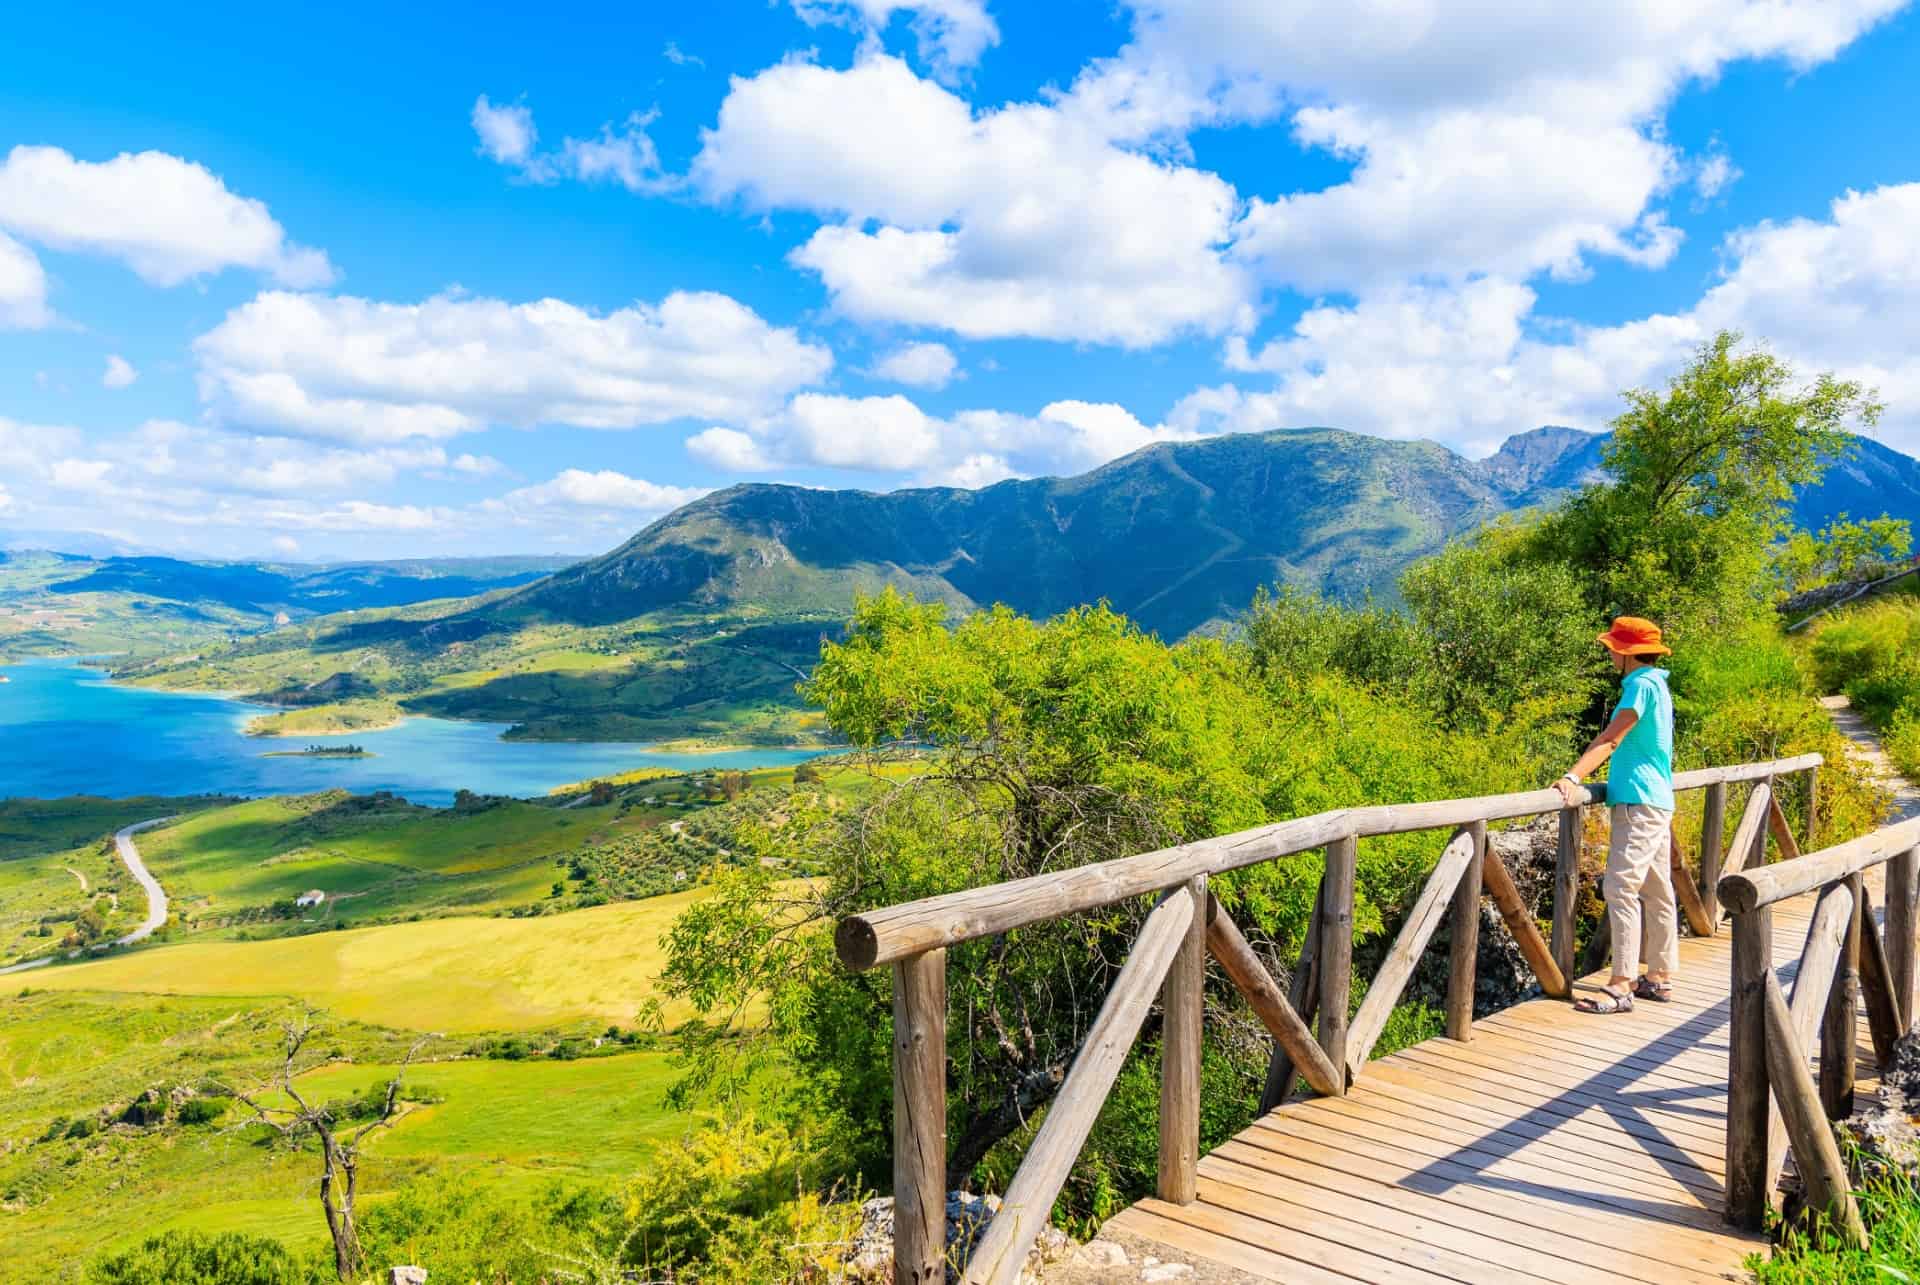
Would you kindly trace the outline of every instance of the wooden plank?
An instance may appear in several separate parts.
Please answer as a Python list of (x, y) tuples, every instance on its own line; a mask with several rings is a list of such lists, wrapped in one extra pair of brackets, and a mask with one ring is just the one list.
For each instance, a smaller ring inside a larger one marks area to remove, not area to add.
[[(1318, 938), (1317, 926), (1324, 894), (1324, 876), (1317, 887), (1312, 916), (1303, 937), (1296, 969), (1290, 981), (1288, 1001), (1304, 1023), (1311, 1025), (1317, 1012), (1318, 994), (1316, 945)], [(1260, 1106), (1260, 1113), (1270, 1110), (1291, 1097), (1297, 1075), (1295, 1065), (1283, 1046), (1277, 1042), (1270, 1056)]]
[(1700, 887), (1702, 902), (1712, 929), (1716, 931), (1721, 915), (1717, 889), (1722, 863), (1727, 789), (1725, 783), (1716, 783), (1707, 787), (1704, 797), (1700, 843)]
[(1325, 889), (1318, 926), (1320, 940), (1317, 948), (1319, 992), (1319, 1042), (1329, 1061), (1337, 1068), (1345, 1068), (1351, 984), (1351, 965), (1357, 840), (1349, 835), (1326, 846), (1325, 861)]
[(1322, 1094), (1339, 1094), (1345, 1086), (1339, 1071), (1316, 1042), (1313, 1032), (1289, 1003), (1228, 914), (1210, 895), (1206, 939), (1209, 949), (1289, 1059), (1289, 1065), (1298, 1067), (1315, 1091)]
[(1809, 1208), (1831, 1220), (1832, 1228), (1862, 1250), (1869, 1240), (1831, 1127), (1819, 1102), (1818, 1093), (1807, 1064), (1807, 1057), (1777, 978), (1770, 970), (1764, 977), (1765, 1040), (1770, 1087), (1784, 1115), (1796, 1162), (1796, 1169), (1806, 1187)]
[[(1772, 910), (1763, 906), (1733, 917), (1733, 978), (1730, 992), (1729, 1075), (1726, 1125), (1727, 1219), (1736, 1226), (1757, 1231), (1763, 1226), (1772, 1195), (1764, 1180), (1768, 1161), (1769, 1105), (1764, 1008), (1766, 979), (1772, 978)], [(1727, 879), (1722, 879), (1723, 901)]]
[(1493, 899), (1509, 931), (1546, 994), (1564, 999), (1568, 992), (1565, 972), (1560, 970), (1501, 858), (1489, 847), (1483, 856), (1483, 879), (1486, 890)]
[(947, 985), (944, 949), (897, 961), (893, 968), (893, 1173), (895, 1204), (894, 1280), (913, 1285), (944, 1285), (946, 1278), (946, 1172), (947, 1110), (946, 1077)]
[(1108, 1222), (1116, 1230), (1142, 1236), (1186, 1254), (1221, 1264), (1259, 1280), (1282, 1282), (1300, 1281), (1305, 1285), (1352, 1285), (1353, 1279), (1237, 1240), (1194, 1227), (1178, 1217), (1182, 1210), (1170, 1206), (1165, 1213), (1156, 1210), (1151, 1203), (1143, 1201)]
[(1627, 1153), (1600, 1148), (1556, 1147), (1550, 1138), (1507, 1129), (1470, 1127), (1442, 1113), (1417, 1111), (1391, 1097), (1369, 1093), (1338, 1099), (1325, 1099), (1313, 1104), (1313, 1110), (1293, 1113), (1307, 1119), (1335, 1115), (1388, 1131), (1388, 1136), (1418, 1137), (1445, 1144), (1454, 1156), (1512, 1157), (1580, 1180), (1592, 1176), (1607, 1185), (1633, 1191), (1665, 1192), (1684, 1202), (1718, 1211), (1722, 1193), (1720, 1183), (1705, 1171), (1689, 1167), (1681, 1174), (1642, 1158), (1641, 1163), (1627, 1163)]
[(1550, 944), (1551, 955), (1562, 977), (1573, 974), (1581, 843), (1582, 810), (1577, 806), (1562, 808), (1558, 814), (1555, 873), (1552, 884), (1553, 909)]
[(1007, 1190), (1001, 1208), (982, 1233), (962, 1279), (970, 1285), (1010, 1285), (1017, 1280), (1038, 1230), (1051, 1216), (1052, 1207), (1119, 1072), (1175, 954), (1186, 941), (1190, 922), (1203, 911), (1184, 887), (1167, 894), (1145, 921), (1130, 952)]
[(1464, 1042), (1471, 1037), (1475, 1006), (1476, 974), (1484, 857), (1487, 850), (1487, 827), (1483, 820), (1467, 827), (1474, 848), (1467, 868), (1455, 884), (1450, 913), (1449, 976), (1445, 1007), (1445, 1032), (1448, 1038)]
[(1462, 829), (1448, 841), (1375, 976), (1348, 1029), (1345, 1062), (1349, 1081), (1357, 1079), (1421, 956), (1443, 916), (1477, 851), (1472, 831)]
[[(1220, 1163), (1232, 1164), (1262, 1175), (1278, 1175), (1325, 1193), (1321, 1202), (1330, 1206), (1354, 1201), (1357, 1217), (1375, 1218), (1373, 1210), (1382, 1206), (1442, 1221), (1471, 1232), (1491, 1246), (1530, 1248), (1610, 1274), (1615, 1279), (1662, 1285), (1675, 1281), (1702, 1282), (1721, 1279), (1715, 1272), (1672, 1264), (1637, 1252), (1637, 1244), (1600, 1219), (1588, 1224), (1577, 1209), (1550, 1210), (1497, 1190), (1408, 1178), (1398, 1167), (1362, 1158), (1356, 1163), (1343, 1152), (1304, 1143), (1282, 1152), (1234, 1140), (1223, 1145), (1201, 1163), (1203, 1172), (1211, 1175)], [(1645, 1228), (1662, 1242), (1687, 1233)]]
[(1204, 874), (1189, 881), (1186, 892), (1195, 907), (1206, 908), (1191, 915), (1185, 936), (1168, 967), (1161, 989), (1163, 1019), (1157, 1190), (1159, 1198), (1179, 1205), (1194, 1200), (1200, 1137), (1200, 1107), (1203, 1023), (1203, 1000), (1208, 922), (1213, 905)]
[(1297, 1209), (1296, 1223), (1325, 1218), (1336, 1224), (1342, 1237), (1352, 1228), (1376, 1229), (1388, 1236), (1462, 1254), (1485, 1264), (1494, 1279), (1545, 1281), (1557, 1285), (1612, 1285), (1620, 1277), (1580, 1262), (1576, 1242), (1555, 1241), (1553, 1246), (1567, 1252), (1565, 1257), (1535, 1247), (1510, 1244), (1482, 1231), (1462, 1227), (1444, 1206), (1414, 1205), (1407, 1207), (1355, 1197), (1336, 1198), (1336, 1194), (1289, 1175), (1265, 1170), (1214, 1156), (1207, 1165), (1201, 1188), (1216, 1203), (1225, 1203), (1225, 1188), (1259, 1193)]
[[(1329, 1141), (1315, 1137), (1310, 1129), (1296, 1128), (1288, 1132), (1254, 1128), (1220, 1150), (1234, 1149), (1229, 1157), (1253, 1163), (1248, 1152), (1300, 1158), (1351, 1173), (1375, 1177), (1410, 1192), (1420, 1192), (1503, 1214), (1514, 1223), (1632, 1249), (1633, 1254), (1660, 1262), (1672, 1277), (1671, 1269), (1716, 1274), (1730, 1255), (1752, 1250), (1755, 1241), (1629, 1214), (1600, 1200), (1587, 1200), (1548, 1184), (1481, 1174), (1470, 1168), (1406, 1155), (1380, 1155), (1370, 1148), (1355, 1151), (1350, 1140), (1335, 1136)], [(1288, 1113), (1283, 1111), (1270, 1118), (1284, 1122)], [(1517, 1228), (1512, 1238), (1525, 1243)]]
[(1536, 1144), (1627, 1170), (1654, 1168), (1677, 1177), (1684, 1170), (1698, 1175), (1697, 1181), (1718, 1193), (1723, 1189), (1724, 1158), (1697, 1143), (1693, 1150), (1675, 1145), (1653, 1126), (1631, 1133), (1614, 1118), (1592, 1107), (1562, 1116), (1515, 1103), (1511, 1097), (1475, 1091), (1459, 1081), (1440, 1082), (1420, 1077), (1399, 1078), (1408, 1074), (1402, 1067), (1394, 1077), (1383, 1066), (1371, 1080), (1366, 1102), (1397, 1105), (1425, 1113), (1439, 1121), (1454, 1121), (1499, 1135), (1533, 1140)]
[(1361, 1279), (1439, 1281), (1468, 1285), (1481, 1280), (1517, 1280), (1512, 1274), (1489, 1269), (1485, 1263), (1437, 1247), (1429, 1241), (1384, 1235), (1379, 1229), (1285, 1201), (1267, 1191), (1248, 1188), (1210, 1175), (1205, 1181), (1205, 1205), (1232, 1218), (1235, 1235), (1256, 1244), (1269, 1244), (1274, 1231), (1308, 1234), (1331, 1247), (1332, 1260), (1340, 1270)]

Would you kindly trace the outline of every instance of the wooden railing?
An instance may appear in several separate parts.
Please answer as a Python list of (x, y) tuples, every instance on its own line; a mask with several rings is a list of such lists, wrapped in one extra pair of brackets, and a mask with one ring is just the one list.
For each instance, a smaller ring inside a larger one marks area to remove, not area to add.
[[(1286, 1099), (1298, 1077), (1321, 1095), (1342, 1095), (1363, 1069), (1423, 951), (1443, 918), (1452, 918), (1445, 1034), (1459, 1041), (1471, 1037), (1480, 894), (1488, 893), (1547, 994), (1568, 998), (1574, 958), (1582, 806), (1605, 802), (1605, 785), (1594, 785), (1567, 804), (1554, 789), (1487, 797), (1336, 810), (1148, 853), (875, 910), (841, 921), (835, 939), (842, 962), (857, 971), (888, 963), (893, 967), (895, 1282), (928, 1285), (945, 1280), (947, 947), (1142, 896), (1158, 896), (990, 1224), (973, 1249), (963, 1279), (976, 1285), (1014, 1282), (1157, 996), (1163, 1009), (1158, 1195), (1180, 1205), (1195, 1200), (1205, 954), (1211, 952), (1275, 1039), (1262, 1109)], [(1693, 930), (1711, 935), (1718, 923), (1717, 900), (1741, 911), (1736, 875), (1760, 864), (1768, 836), (1798, 855), (1772, 792), (1778, 777), (1806, 773), (1811, 830), (1821, 755), (1679, 773), (1676, 791), (1704, 790), (1700, 885), (1695, 885), (1676, 840), (1672, 861)], [(1317, 848), (1326, 859), (1313, 919), (1289, 988), (1284, 994), (1206, 885), (1209, 877)], [(1359, 1008), (1349, 1021), (1356, 847), (1363, 838), (1437, 829), (1453, 831)], [(1560, 815), (1551, 932), (1544, 940), (1513, 879), (1486, 841), (1488, 823), (1550, 813)], [(1728, 783), (1755, 783), (1723, 864), (1721, 853)]]
[[(1761, 1227), (1790, 1143), (1810, 1208), (1840, 1234), (1863, 1246), (1867, 1235), (1829, 1122), (1852, 1113), (1856, 1056), (1855, 1013), (1863, 998), (1877, 1063), (1884, 1069), (1913, 1018), (1916, 965), (1916, 873), (1920, 871), (1920, 817), (1804, 856), (1782, 840), (1783, 863), (1726, 871), (1718, 881), (1718, 897), (1732, 915), (1733, 932), (1726, 1151), (1728, 1218), (1751, 1229)], [(1772, 967), (1772, 905), (1815, 891), (1818, 895), (1789, 998)], [(1864, 873), (1885, 864), (1885, 934), (1875, 922)], [(1820, 1076), (1816, 1085), (1807, 1060), (1818, 1028)]]

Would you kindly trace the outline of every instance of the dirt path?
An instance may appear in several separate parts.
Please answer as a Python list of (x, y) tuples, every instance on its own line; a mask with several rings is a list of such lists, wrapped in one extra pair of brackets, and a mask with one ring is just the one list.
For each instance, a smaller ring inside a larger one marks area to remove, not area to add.
[(81, 871), (71, 866), (63, 867), (70, 873), (74, 875), (79, 882), (81, 892), (83, 896), (89, 892), (89, 884), (86, 875)]
[(1874, 779), (1892, 797), (1894, 808), (1892, 822), (1904, 821), (1920, 814), (1920, 789), (1900, 774), (1886, 754), (1878, 734), (1863, 717), (1851, 709), (1849, 699), (1844, 696), (1820, 697), (1820, 703), (1828, 712), (1838, 730), (1852, 741), (1855, 756), (1867, 764)]

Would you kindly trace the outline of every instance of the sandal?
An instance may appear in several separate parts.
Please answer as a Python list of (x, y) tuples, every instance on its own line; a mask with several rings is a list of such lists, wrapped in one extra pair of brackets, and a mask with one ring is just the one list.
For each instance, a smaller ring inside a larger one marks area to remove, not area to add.
[(1602, 988), (1597, 996), (1582, 996), (1572, 1005), (1576, 1012), (1604, 1015), (1632, 1012), (1634, 1005), (1633, 994), (1621, 994)]
[(1663, 1003), (1672, 1002), (1672, 988), (1670, 983), (1653, 983), (1643, 975), (1636, 980), (1632, 993), (1634, 997), (1654, 1002)]

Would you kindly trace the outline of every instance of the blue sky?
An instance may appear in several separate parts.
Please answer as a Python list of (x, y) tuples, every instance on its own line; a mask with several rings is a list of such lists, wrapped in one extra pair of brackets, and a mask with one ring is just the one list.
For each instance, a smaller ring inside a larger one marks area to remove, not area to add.
[(1920, 147), (1913, 136), (1920, 19), (1895, 0), (1694, 0), (1579, 7), (1371, 0), (1361, 3), (796, 0), (540, 14), (498, 6), (336, 6), (324, 20), (202, 5), (189, 18), (131, 7), (19, 13), (0, 63), (0, 531), (93, 531), (170, 552), (311, 559), (469, 552), (595, 552), (705, 490), (749, 479), (882, 489), (1082, 470), (1155, 441), (1317, 424), (1442, 442), (1473, 456), (1540, 422), (1603, 427), (1624, 387), (1657, 382), (1718, 326), (1737, 325), (1803, 366), (1866, 378), (1888, 401), (1882, 440), (1920, 449)]

